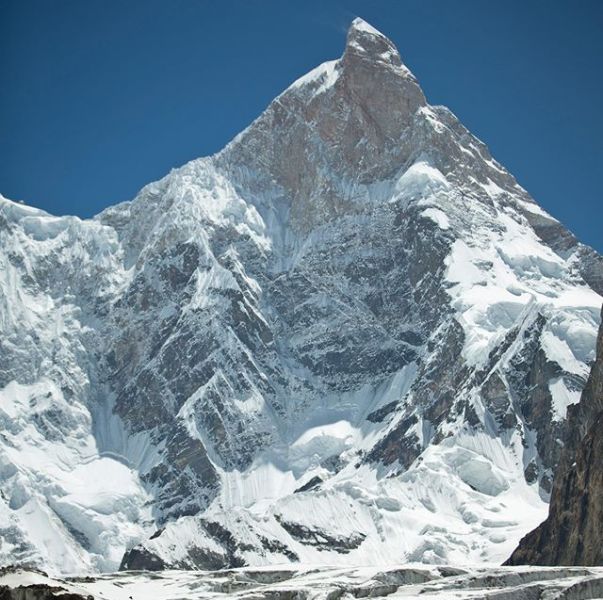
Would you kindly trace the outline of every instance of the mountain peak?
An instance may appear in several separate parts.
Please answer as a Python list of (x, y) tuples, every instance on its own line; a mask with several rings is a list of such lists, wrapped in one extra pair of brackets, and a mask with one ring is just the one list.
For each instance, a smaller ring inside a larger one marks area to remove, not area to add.
[(392, 65), (398, 67), (402, 65), (401, 59), (398, 51), (395, 45), (383, 34), (361, 18), (357, 17), (352, 22), (348, 30), (346, 45), (344, 56), (352, 56)]
[[(350, 27), (341, 59), (324, 63), (297, 80), (271, 104), (264, 114), (230, 144), (220, 156), (226, 163), (253, 165), (256, 173), (265, 173), (270, 181), (278, 181), (294, 200), (290, 217), (302, 231), (308, 229), (350, 204), (337, 181), (324, 174), (342, 174), (357, 181), (368, 181), (396, 173), (409, 158), (408, 146), (400, 143), (419, 109), (427, 105), (426, 99), (415, 77), (401, 62), (397, 49), (387, 37), (360, 18), (355, 18)], [(319, 178), (324, 183), (317, 194), (315, 183)]]
[(366, 21), (360, 17), (355, 17), (351, 24), (348, 31), (348, 35), (353, 31), (359, 31), (364, 32), (368, 34), (376, 36), (385, 37), (382, 33), (375, 28)]

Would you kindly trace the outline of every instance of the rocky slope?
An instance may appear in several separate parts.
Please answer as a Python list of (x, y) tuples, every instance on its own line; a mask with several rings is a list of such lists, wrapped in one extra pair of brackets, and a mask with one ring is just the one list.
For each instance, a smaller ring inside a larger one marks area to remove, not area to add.
[(26, 561), (64, 572), (141, 568), (242, 566), (297, 561), (318, 564), (388, 564), (411, 560), (431, 563), (504, 560), (522, 535), (543, 519), (551, 481), (567, 434), (566, 409), (578, 401), (594, 356), (603, 282), (602, 259), (543, 211), (447, 108), (431, 106), (390, 40), (358, 18), (351, 24), (342, 58), (320, 66), (287, 88), (254, 123), (217, 155), (192, 161), (143, 189), (133, 201), (111, 207), (90, 221), (57, 217), (0, 198), (0, 562)]
[(599, 332), (597, 358), (579, 403), (569, 409), (567, 442), (555, 477), (548, 518), (537, 528), (522, 539), (518, 547), (507, 562), (511, 565), (530, 564), (553, 565), (603, 565), (603, 344), (603, 326)]

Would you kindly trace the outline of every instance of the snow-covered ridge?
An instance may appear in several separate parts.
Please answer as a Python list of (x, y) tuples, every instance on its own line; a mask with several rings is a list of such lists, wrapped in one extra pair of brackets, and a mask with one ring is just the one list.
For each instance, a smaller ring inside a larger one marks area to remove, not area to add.
[(447, 108), (430, 106), (390, 40), (359, 19), (353, 22), (342, 59), (325, 63), (284, 91), (261, 116), (216, 156), (196, 159), (142, 189), (133, 201), (110, 207), (92, 220), (53, 216), (0, 198), (0, 562), (29, 561), (58, 572), (103, 571), (125, 568), (207, 568), (299, 562), (310, 565), (389, 564), (414, 561), (436, 564), (498, 563), (508, 556), (520, 537), (545, 517), (550, 480), (564, 439), (566, 407), (577, 400), (593, 358), (603, 283), (602, 259), (544, 212)]

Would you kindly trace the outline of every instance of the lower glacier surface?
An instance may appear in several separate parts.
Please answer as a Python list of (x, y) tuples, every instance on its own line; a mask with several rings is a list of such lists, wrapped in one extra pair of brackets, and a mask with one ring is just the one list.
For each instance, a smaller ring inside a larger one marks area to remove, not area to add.
[(555, 567), (501, 567), (463, 568), (442, 566), (408, 565), (383, 569), (376, 567), (318, 568), (285, 565), (265, 568), (248, 568), (217, 571), (165, 571), (160, 573), (140, 572), (118, 573), (95, 576), (52, 579), (42, 572), (7, 568), (0, 571), (0, 597), (9, 599), (60, 598), (67, 594), (71, 600), (94, 598), (100, 600), (185, 600), (221, 598), (288, 600), (376, 598), (488, 599), (507, 600), (583, 600), (603, 597), (603, 568)]

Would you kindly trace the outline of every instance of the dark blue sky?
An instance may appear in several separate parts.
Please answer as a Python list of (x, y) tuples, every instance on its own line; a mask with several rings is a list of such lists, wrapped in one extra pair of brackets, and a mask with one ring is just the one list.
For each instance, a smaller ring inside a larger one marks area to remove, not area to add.
[(140, 187), (190, 159), (217, 151), (260, 113), (274, 96), (307, 70), (342, 53), (346, 28), (354, 16), (360, 15), (395, 41), (406, 64), (415, 72), (431, 104), (447, 104), (542, 205), (586, 242), (603, 252), (600, 179), (603, 172), (603, 0), (374, 0), (370, 1), (174, 0), (0, 0), (0, 193), (59, 214), (93, 215), (105, 206), (133, 197)]

